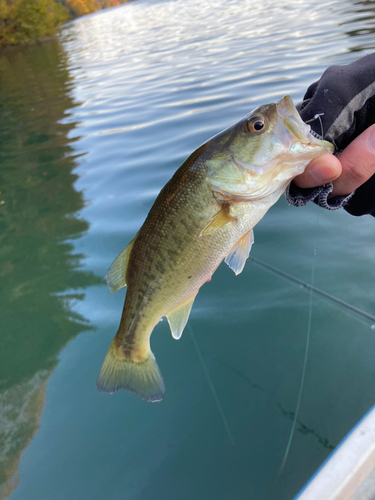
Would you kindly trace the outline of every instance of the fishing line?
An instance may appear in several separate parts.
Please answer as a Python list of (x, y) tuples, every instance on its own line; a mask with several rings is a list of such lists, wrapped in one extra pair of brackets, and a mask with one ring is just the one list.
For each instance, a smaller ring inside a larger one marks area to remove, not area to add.
[(249, 256), (249, 260), (251, 260), (255, 263), (269, 270), (274, 273), (284, 277), (298, 284), (302, 287), (309, 289), (339, 304), (348, 309), (362, 316), (375, 322), (375, 316), (368, 313), (338, 298), (297, 278), (256, 258), (250, 257)]
[(309, 303), (309, 309), (308, 324), (305, 348), (304, 358), (299, 390), (295, 412), (291, 430), (281, 466), (279, 470), (279, 475), (281, 474), (284, 468), (291, 446), (294, 435), (296, 425), (301, 402), (302, 394), (304, 385), (310, 341), (311, 332), (312, 316), (313, 294), (313, 287), (315, 271), (316, 255), (316, 240), (318, 223), (319, 211), (318, 209), (316, 219), (314, 240), (314, 252), (311, 273), (311, 283)]
[(214, 386), (212, 380), (205, 362), (197, 342), (193, 333), (192, 328), (188, 322), (187, 327), (189, 331), (194, 345), (205, 374), (207, 381), (212, 393), (217, 406), (229, 438), (233, 446), (236, 446), (233, 436), (231, 432), (227, 421), (222, 407)]
[[(324, 116), (324, 113), (317, 113), (319, 114), (315, 114), (313, 118), (305, 122), (307, 124), (312, 123), (310, 122), (317, 120), (315, 119), (319, 119), (320, 124), (321, 128), (321, 138), (323, 139), (324, 136), (323, 131), (323, 125), (322, 121), (321, 116)], [(313, 131), (311, 131), (313, 134), (314, 135)]]

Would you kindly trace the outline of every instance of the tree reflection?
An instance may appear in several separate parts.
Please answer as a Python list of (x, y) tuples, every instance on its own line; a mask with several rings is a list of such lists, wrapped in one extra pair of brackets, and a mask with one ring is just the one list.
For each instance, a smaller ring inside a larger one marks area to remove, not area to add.
[[(70, 92), (71, 84), (64, 55), (56, 41), (44, 45), (6, 51), (0, 58), (0, 308), (0, 499), (7, 498), (14, 486), (10, 481), (17, 469), (21, 452), (28, 445), (36, 430), (43, 405), (45, 384), (57, 361), (57, 354), (67, 342), (79, 333), (90, 328), (82, 317), (72, 311), (69, 306), (71, 300), (83, 299), (82, 289), (102, 281), (79, 268), (84, 255), (75, 254), (71, 239), (80, 237), (88, 228), (88, 223), (77, 215), (84, 205), (82, 193), (75, 191), (74, 184), (77, 177), (73, 172), (77, 163), (67, 135), (75, 124), (60, 124), (65, 111), (74, 106)], [(61, 294), (69, 290), (74, 292), (67, 296)]]

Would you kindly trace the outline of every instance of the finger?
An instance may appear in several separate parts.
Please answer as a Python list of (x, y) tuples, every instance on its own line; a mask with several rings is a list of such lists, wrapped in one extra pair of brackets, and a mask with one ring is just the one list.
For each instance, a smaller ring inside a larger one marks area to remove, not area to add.
[(313, 188), (333, 181), (339, 177), (342, 171), (341, 163), (336, 157), (330, 154), (324, 154), (312, 160), (306, 168), (304, 173), (296, 177), (293, 182), (300, 188)]
[(348, 145), (338, 157), (342, 165), (342, 174), (333, 184), (334, 188), (331, 196), (343, 196), (349, 194), (360, 186), (375, 174), (375, 125), (372, 125)]

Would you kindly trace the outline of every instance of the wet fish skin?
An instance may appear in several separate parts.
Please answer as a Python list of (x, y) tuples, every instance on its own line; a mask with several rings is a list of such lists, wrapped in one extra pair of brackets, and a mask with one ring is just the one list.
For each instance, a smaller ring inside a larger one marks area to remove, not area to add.
[(97, 383), (98, 391), (114, 392), (122, 388), (134, 392), (147, 401), (160, 401), (164, 393), (164, 384), (150, 347), (150, 337), (154, 328), (163, 316), (167, 316), (174, 337), (179, 338), (187, 321), (195, 297), (202, 285), (209, 280), (224, 258), (237, 275), (242, 271), (253, 241), (252, 229), (281, 195), (292, 178), (301, 173), (312, 158), (333, 150), (333, 146), (312, 136), (308, 125), (303, 124), (289, 96), (276, 103), (261, 106), (234, 125), (213, 137), (194, 152), (184, 163), (161, 191), (137, 235), (111, 266), (107, 278), (111, 291), (126, 285), (128, 288), (119, 329), (111, 344), (102, 366)]

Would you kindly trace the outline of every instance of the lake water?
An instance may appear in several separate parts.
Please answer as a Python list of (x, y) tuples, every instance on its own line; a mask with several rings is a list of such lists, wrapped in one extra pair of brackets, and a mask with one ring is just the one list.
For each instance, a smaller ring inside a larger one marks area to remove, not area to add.
[[(120, 320), (125, 290), (111, 294), (103, 280), (110, 263), (135, 235), (160, 189), (189, 154), (204, 141), (261, 104), (276, 100), (289, 92), (298, 103), (309, 84), (317, 80), (328, 65), (348, 63), (375, 50), (375, 1), (330, 0), (324, 3), (295, 0), (174, 0), (142, 0), (80, 19), (63, 27), (58, 41), (3, 52), (0, 65), (0, 499), (23, 500), (210, 500), (290, 500), (349, 430), (375, 402), (375, 332), (372, 321), (314, 293), (310, 316), (310, 292), (250, 260), (238, 278), (224, 263), (198, 295), (186, 330), (179, 342), (172, 339), (166, 320), (155, 328), (152, 346), (168, 388), (163, 403), (150, 405), (125, 392), (110, 395), (97, 393), (95, 383), (101, 362)], [(374, 218), (353, 218), (344, 211), (328, 212), (312, 206), (296, 209), (281, 199), (257, 226), (251, 256), (309, 283), (315, 265), (314, 286), (374, 315), (375, 247)], [(280, 471), (295, 415), (309, 327), (310, 339), (304, 386), (293, 438), (285, 467)]]

